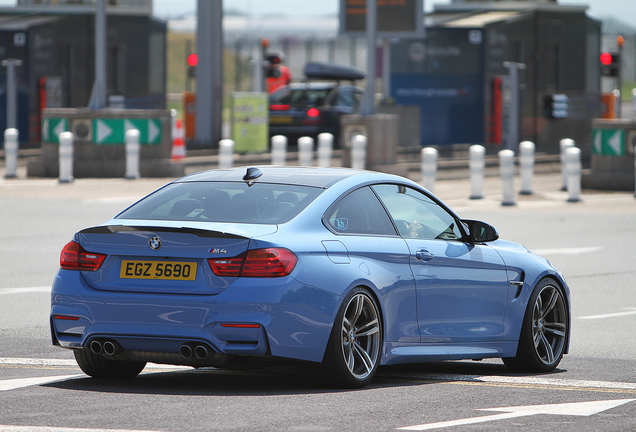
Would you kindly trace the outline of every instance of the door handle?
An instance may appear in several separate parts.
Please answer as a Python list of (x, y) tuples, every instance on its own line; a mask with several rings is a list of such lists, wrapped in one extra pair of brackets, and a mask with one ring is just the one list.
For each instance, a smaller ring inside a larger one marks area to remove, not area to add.
[(435, 256), (425, 249), (420, 249), (422, 250), (417, 251), (415, 255), (417, 259), (424, 261), (429, 261), (433, 259), (434, 257)]

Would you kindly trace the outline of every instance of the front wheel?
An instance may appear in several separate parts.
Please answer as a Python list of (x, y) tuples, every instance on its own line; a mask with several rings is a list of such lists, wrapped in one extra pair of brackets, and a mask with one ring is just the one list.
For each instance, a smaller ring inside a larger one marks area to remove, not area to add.
[(374, 376), (380, 361), (380, 355), (382, 343), (382, 328), (379, 310), (375, 300), (368, 291), (362, 288), (355, 288), (346, 297), (336, 319), (330, 338), (323, 363), (331, 382), (338, 386), (349, 388), (361, 388), (368, 384)]
[(526, 372), (548, 372), (555, 369), (563, 357), (567, 344), (567, 340), (569, 333), (569, 319), (567, 301), (560, 286), (552, 278), (546, 278), (539, 281), (530, 298), (525, 315), (518, 346), (516, 357), (502, 359), (509, 369)]
[(144, 368), (146, 364), (145, 362), (111, 360), (106, 358), (100, 354), (95, 354), (89, 350), (74, 350), (74, 355), (77, 363), (81, 370), (88, 375), (95, 378), (116, 378), (123, 379), (136, 377)]

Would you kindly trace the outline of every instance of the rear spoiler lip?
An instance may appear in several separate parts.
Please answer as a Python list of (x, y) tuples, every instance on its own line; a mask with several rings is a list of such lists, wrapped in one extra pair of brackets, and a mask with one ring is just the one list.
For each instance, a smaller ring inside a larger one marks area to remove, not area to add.
[(136, 226), (120, 225), (102, 225), (81, 230), (78, 234), (113, 234), (119, 232), (170, 232), (191, 234), (199, 237), (212, 238), (237, 239), (249, 239), (249, 237), (223, 232), (210, 230), (185, 227)]

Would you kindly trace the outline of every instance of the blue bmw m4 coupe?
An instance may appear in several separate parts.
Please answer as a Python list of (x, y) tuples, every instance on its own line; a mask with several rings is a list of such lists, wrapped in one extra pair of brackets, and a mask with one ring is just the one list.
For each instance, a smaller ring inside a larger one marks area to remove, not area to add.
[(406, 178), (381, 173), (346, 169), (266, 166), (207, 171), (181, 178), (147, 196), (102, 225), (80, 230), (61, 252), (60, 268), (52, 287), (51, 325), (53, 344), (73, 351), (79, 367), (92, 377), (131, 378), (139, 374), (147, 362), (198, 367), (233, 367), (237, 361), (287, 359), (315, 362), (335, 385), (354, 388), (369, 384), (379, 365), (465, 359), (501, 358), (511, 370), (543, 372), (554, 370), (568, 350), (570, 322), (569, 289), (561, 274), (548, 262), (520, 245), (499, 239), (495, 228), (484, 222), (462, 219), (431, 193)]

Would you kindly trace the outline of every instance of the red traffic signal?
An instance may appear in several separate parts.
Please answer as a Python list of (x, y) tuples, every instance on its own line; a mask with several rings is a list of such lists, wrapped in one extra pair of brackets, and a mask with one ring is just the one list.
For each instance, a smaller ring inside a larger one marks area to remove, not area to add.
[(600, 54), (601, 70), (601, 75), (609, 77), (619, 77), (620, 73), (620, 55), (617, 53), (604, 52)]
[(191, 67), (196, 67), (198, 63), (198, 56), (196, 53), (192, 53), (187, 56), (187, 64)]
[(612, 54), (608, 52), (602, 52), (600, 56), (600, 60), (601, 64), (606, 65), (610, 65), (612, 62), (613, 61)]

